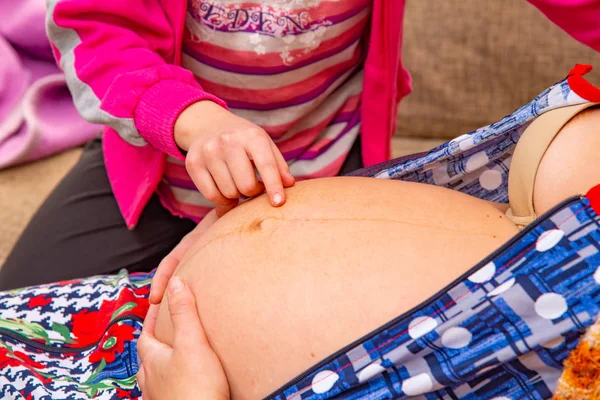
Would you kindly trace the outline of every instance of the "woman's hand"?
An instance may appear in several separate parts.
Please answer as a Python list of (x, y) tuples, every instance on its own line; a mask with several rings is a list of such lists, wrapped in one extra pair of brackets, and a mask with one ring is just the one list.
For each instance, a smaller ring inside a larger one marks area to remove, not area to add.
[(158, 304), (161, 302), (168, 283), (179, 264), (189, 249), (208, 229), (218, 219), (215, 209), (206, 215), (195, 228), (184, 237), (167, 256), (162, 259), (152, 279), (149, 300), (151, 304)]
[(194, 295), (188, 286), (179, 277), (173, 277), (169, 283), (168, 306), (174, 330), (172, 347), (158, 341), (154, 335), (158, 306), (153, 304), (149, 309), (137, 347), (141, 363), (137, 378), (145, 400), (182, 400), (193, 399), (228, 400), (230, 396), (228, 383), (220, 361), (210, 346), (197, 313)]
[[(195, 185), (206, 199), (216, 204), (217, 214), (221, 216), (236, 206), (241, 195), (252, 197), (262, 193), (266, 189), (272, 206), (282, 206), (285, 201), (284, 187), (292, 187), (295, 181), (281, 153), (266, 132), (255, 124), (236, 116), (222, 107), (211, 101), (199, 101), (186, 108), (175, 122), (175, 140), (178, 146), (187, 152), (186, 161), (186, 168)], [(259, 182), (256, 176), (254, 166), (258, 171), (263, 183)]]

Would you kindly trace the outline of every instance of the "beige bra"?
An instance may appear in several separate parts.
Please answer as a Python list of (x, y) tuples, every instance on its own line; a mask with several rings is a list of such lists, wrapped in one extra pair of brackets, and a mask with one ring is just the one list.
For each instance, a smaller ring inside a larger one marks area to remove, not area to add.
[(584, 104), (564, 107), (546, 112), (533, 121), (526, 129), (519, 140), (512, 157), (508, 181), (508, 191), (510, 208), (506, 213), (507, 217), (520, 228), (530, 224), (537, 218), (534, 210), (533, 195), (535, 180), (539, 166), (545, 153), (554, 139), (567, 122), (580, 112), (599, 103), (588, 103)]

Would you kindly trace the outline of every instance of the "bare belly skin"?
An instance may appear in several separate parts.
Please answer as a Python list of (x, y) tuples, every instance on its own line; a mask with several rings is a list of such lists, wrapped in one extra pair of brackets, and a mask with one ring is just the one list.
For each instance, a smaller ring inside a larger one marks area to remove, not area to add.
[[(517, 229), (496, 205), (447, 189), (414, 183), (364, 178), (330, 178), (302, 182), (287, 191), (288, 201), (282, 208), (272, 208), (265, 197), (260, 197), (240, 206), (215, 223), (190, 251), (176, 273), (191, 286), (196, 296), (199, 313), (210, 341), (223, 363), (234, 399), (257, 399), (265, 396), (322, 359), (422, 302), (462, 274), (517, 233)], [(164, 303), (158, 316), (156, 336), (170, 344), (172, 327)]]

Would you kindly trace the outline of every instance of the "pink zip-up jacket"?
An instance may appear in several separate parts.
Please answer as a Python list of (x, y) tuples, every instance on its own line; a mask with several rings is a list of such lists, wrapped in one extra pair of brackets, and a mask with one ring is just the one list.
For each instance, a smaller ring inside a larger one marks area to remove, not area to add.
[[(193, 74), (180, 66), (187, 0), (47, 0), (47, 30), (56, 58), (64, 72), (77, 109), (88, 121), (106, 125), (103, 142), (106, 168), (114, 194), (128, 227), (133, 228), (162, 177), (167, 154), (184, 160), (174, 140), (174, 124), (179, 114), (191, 103), (208, 99), (225, 106), (223, 101), (204, 91), (195, 80)], [(396, 110), (399, 101), (410, 92), (410, 77), (400, 60), (405, 0), (373, 0), (372, 19), (361, 104), (363, 161), (367, 166), (389, 159), (392, 134), (395, 128)], [(600, 0), (528, 0), (549, 18), (575, 38), (600, 51)]]

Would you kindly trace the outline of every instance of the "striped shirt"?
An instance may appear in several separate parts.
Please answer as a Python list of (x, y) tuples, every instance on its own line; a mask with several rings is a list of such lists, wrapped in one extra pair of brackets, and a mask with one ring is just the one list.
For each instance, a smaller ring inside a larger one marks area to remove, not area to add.
[[(221, 98), (228, 104), (231, 112), (260, 126), (271, 136), (290, 166), (290, 171), (298, 180), (337, 175), (360, 130), (360, 100), (363, 78), (363, 64), (366, 53), (366, 34), (370, 17), (370, 0), (189, 0), (183, 51), (183, 66), (192, 71), (204, 90)], [(199, 221), (213, 206), (196, 189), (183, 164), (169, 156), (158, 193), (163, 204), (175, 215)]]

